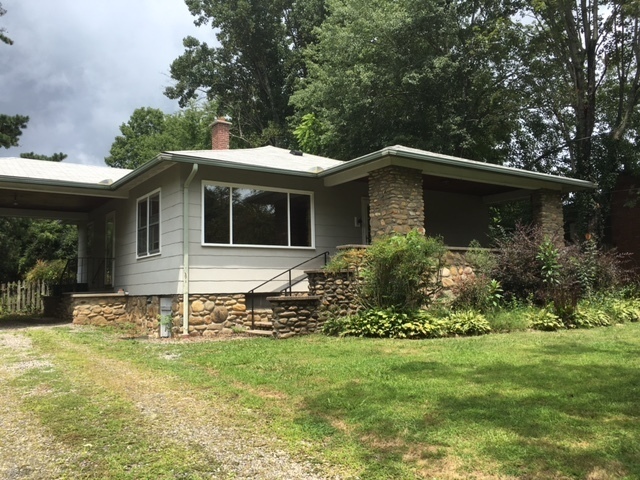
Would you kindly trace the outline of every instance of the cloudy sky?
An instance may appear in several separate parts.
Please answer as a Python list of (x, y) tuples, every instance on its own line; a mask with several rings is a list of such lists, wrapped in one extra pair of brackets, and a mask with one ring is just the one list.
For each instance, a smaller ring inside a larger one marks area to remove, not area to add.
[(168, 113), (178, 110), (177, 102), (164, 97), (163, 89), (172, 83), (168, 73), (171, 62), (183, 52), (182, 39), (189, 34), (213, 44), (213, 32), (209, 26), (197, 27), (183, 0), (0, 0), (7, 13), (0, 20), (0, 25), (14, 42), (12, 46), (0, 45), (0, 113), (29, 115), (30, 120), (17, 148), (0, 149), (0, 157), (13, 156), (32, 151), (42, 154), (61, 152), (68, 154), (67, 162), (102, 165), (121, 124), (127, 121), (135, 108), (147, 106), (159, 108)]

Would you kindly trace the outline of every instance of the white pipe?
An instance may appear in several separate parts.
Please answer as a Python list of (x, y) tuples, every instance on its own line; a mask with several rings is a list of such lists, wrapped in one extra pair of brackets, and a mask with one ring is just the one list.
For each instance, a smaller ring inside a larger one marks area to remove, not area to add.
[(189, 335), (189, 187), (191, 182), (198, 171), (198, 164), (192, 164), (192, 171), (184, 183), (183, 192), (183, 335)]

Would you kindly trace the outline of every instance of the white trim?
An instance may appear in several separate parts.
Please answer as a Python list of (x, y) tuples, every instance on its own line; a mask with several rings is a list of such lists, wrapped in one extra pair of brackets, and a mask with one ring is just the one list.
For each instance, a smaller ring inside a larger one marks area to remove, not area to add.
[[(201, 180), (201, 246), (210, 247), (254, 248), (281, 249), (296, 249), (311, 250), (315, 249), (315, 207), (314, 192), (310, 191), (290, 189), (266, 186), (242, 184)], [(287, 193), (287, 225), (288, 245), (236, 244), (230, 242), (233, 240), (233, 199), (230, 195), (229, 208), (229, 235), (230, 243), (205, 243), (205, 187), (209, 185), (240, 189), (252, 189), (270, 192)], [(291, 239), (290, 198), (290, 194), (305, 195), (309, 197), (310, 203), (310, 246), (291, 246)]]
[[(136, 245), (136, 259), (138, 260), (161, 255), (162, 249), (162, 244), (161, 240), (162, 236), (162, 201), (161, 188), (158, 188), (136, 199), (135, 205)], [(150, 223), (150, 204), (149, 199), (157, 194), (158, 196), (158, 216), (159, 214), (158, 223), (158, 252), (149, 253)], [(147, 253), (143, 255), (139, 254), (138, 236), (139, 226), (139, 206), (140, 202), (146, 200), (147, 202)]]

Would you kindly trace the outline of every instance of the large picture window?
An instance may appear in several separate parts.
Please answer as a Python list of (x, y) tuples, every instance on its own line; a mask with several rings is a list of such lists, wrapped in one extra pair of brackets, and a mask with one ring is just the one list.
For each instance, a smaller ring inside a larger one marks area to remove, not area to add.
[(247, 186), (239, 186), (205, 183), (203, 187), (203, 243), (219, 245), (246, 245), (296, 247), (312, 247), (312, 198), (311, 193), (259, 188)]
[(137, 204), (137, 253), (138, 257), (143, 257), (160, 253), (160, 192), (156, 191), (144, 197), (138, 199)]

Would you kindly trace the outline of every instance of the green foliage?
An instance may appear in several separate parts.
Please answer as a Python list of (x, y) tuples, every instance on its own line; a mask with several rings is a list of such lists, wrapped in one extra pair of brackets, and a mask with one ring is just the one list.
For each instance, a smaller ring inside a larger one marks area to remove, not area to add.
[(455, 312), (443, 318), (439, 317), (431, 312), (423, 310), (405, 311), (400, 311), (393, 308), (365, 310), (354, 315), (329, 319), (324, 325), (323, 334), (335, 336), (350, 336), (380, 338), (396, 338), (400, 339), (439, 338), (449, 336), (467, 336), (487, 334), (491, 332), (491, 328), (485, 317), (480, 313), (472, 311)]
[(26, 153), (21, 153), (19, 158), (23, 158), (40, 160), (56, 162), (61, 162), (69, 156), (61, 152), (50, 155), (46, 155), (38, 154), (34, 152), (28, 152)]
[(472, 240), (469, 245), (468, 249), (465, 254), (465, 259), (472, 267), (476, 275), (490, 275), (496, 264), (496, 260), (495, 253), (486, 248), (482, 248), (481, 244), (476, 240)]
[(121, 135), (116, 137), (111, 147), (109, 156), (104, 159), (106, 164), (113, 167), (133, 169), (151, 160), (162, 151), (181, 150), (199, 150), (211, 148), (211, 134), (210, 125), (217, 117), (216, 113), (217, 109), (216, 104), (211, 102), (201, 106), (194, 102), (190, 102), (185, 109), (173, 114), (166, 114), (158, 109), (146, 107), (135, 109), (128, 122), (120, 126)]
[[(17, 115), (12, 116), (4, 114), (0, 114), (0, 147), (9, 148), (18, 146), (19, 142), (19, 138), (22, 134), (22, 130), (26, 128), (29, 120), (29, 116)], [(1, 31), (0, 33), (0, 39), (1, 37)]]
[(559, 317), (552, 312), (546, 309), (533, 309), (526, 313), (525, 317), (531, 329), (546, 331), (554, 331), (565, 328), (565, 325)]
[(452, 307), (457, 310), (476, 310), (482, 312), (487, 312), (496, 310), (501, 306), (503, 298), (503, 289), (498, 281), (482, 274), (479, 274), (461, 281), (454, 285), (452, 292), (454, 296)]
[(529, 329), (529, 321), (526, 316), (526, 313), (530, 310), (529, 307), (515, 306), (505, 307), (492, 311), (487, 314), (487, 320), (493, 332), (508, 332), (523, 331)]
[(231, 3), (219, 1), (189, 0), (188, 5), (197, 25), (209, 24), (215, 33), (218, 46), (213, 47), (192, 37), (184, 38), (185, 52), (171, 64), (170, 72), (175, 84), (164, 91), (169, 98), (179, 100), (181, 107), (204, 91), (207, 98), (218, 101), (221, 113), (231, 115), (233, 130), (244, 146), (259, 146), (267, 144), (283, 146), (293, 142), (286, 119), (294, 112), (288, 101), (297, 80), (306, 75), (306, 67), (302, 52), (307, 45), (315, 41), (316, 28), (321, 24), (326, 12), (324, 0), (286, 0), (275, 2), (240, 0)]
[[(318, 41), (307, 48), (309, 74), (290, 100), (297, 109), (291, 124), (306, 135), (301, 141), (322, 153), (339, 158), (352, 158), (378, 148), (399, 143), (438, 152), (471, 157), (478, 160), (498, 162), (504, 159), (520, 99), (506, 88), (510, 67), (497, 59), (508, 59), (516, 49), (518, 33), (503, 20), (511, 14), (495, 2), (490, 8), (475, 8), (467, 3), (403, 0), (397, 2), (358, 0), (349, 2), (329, 1), (327, 18), (318, 30)], [(307, 128), (310, 117), (314, 120), (311, 128)]]
[(415, 230), (405, 235), (396, 235), (376, 240), (366, 251), (363, 263), (361, 297), (365, 304), (372, 307), (383, 308), (394, 307), (400, 309), (416, 309), (431, 302), (433, 295), (441, 289), (440, 274), (446, 250), (441, 239), (423, 236)]
[(558, 249), (551, 240), (545, 238), (538, 248), (538, 252), (535, 258), (539, 261), (542, 281), (548, 288), (548, 290), (554, 290), (560, 283), (560, 274), (561, 267), (558, 260), (559, 254)]
[(449, 334), (453, 335), (470, 336), (487, 334), (491, 332), (491, 327), (489, 323), (483, 315), (473, 310), (462, 311), (454, 312), (446, 318), (447, 324), (447, 330)]
[(364, 255), (361, 249), (350, 249), (346, 250), (341, 250), (331, 257), (323, 269), (329, 272), (337, 272), (351, 268), (358, 268), (362, 264)]
[(611, 318), (605, 310), (596, 305), (589, 305), (585, 306), (581, 306), (577, 308), (572, 320), (571, 326), (578, 328), (589, 328), (609, 326), (611, 325)]
[(55, 284), (59, 279), (66, 265), (66, 260), (62, 259), (50, 260), (49, 261), (37, 260), (36, 264), (25, 274), (25, 279), (30, 282), (44, 281), (51, 285)]

